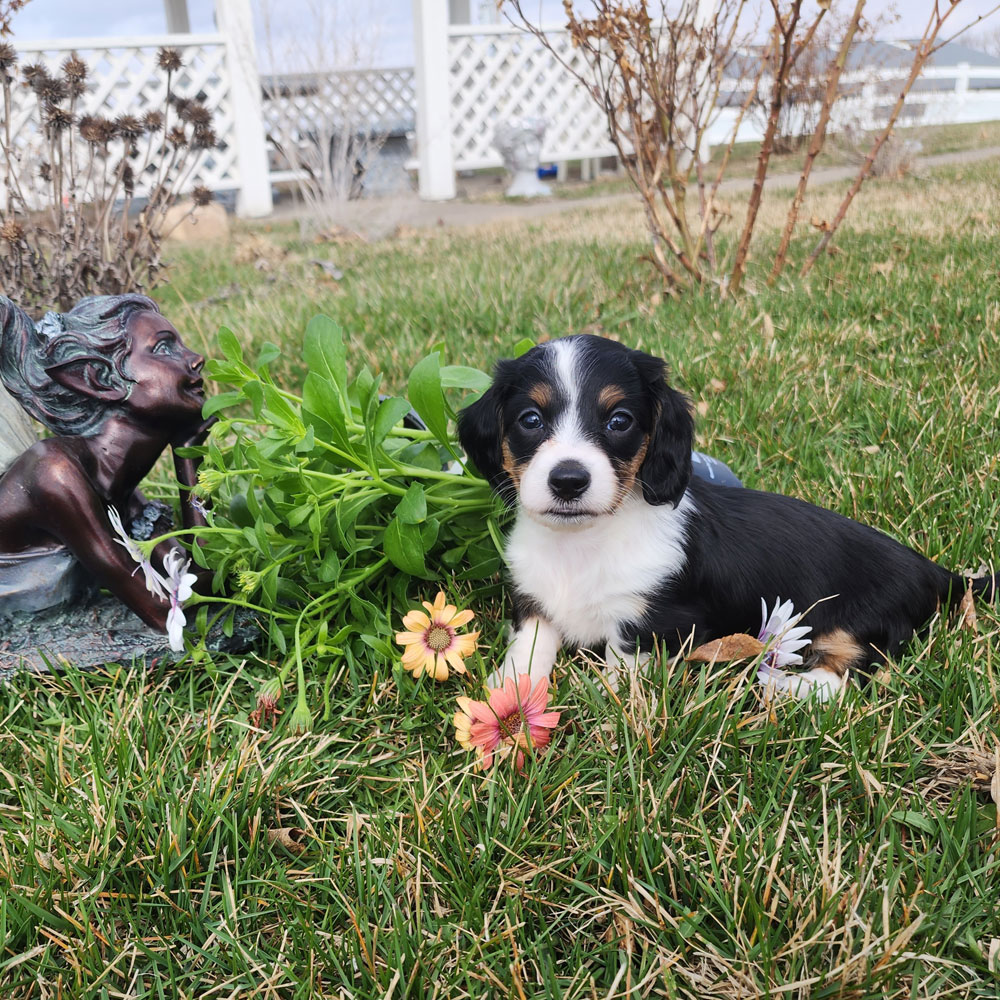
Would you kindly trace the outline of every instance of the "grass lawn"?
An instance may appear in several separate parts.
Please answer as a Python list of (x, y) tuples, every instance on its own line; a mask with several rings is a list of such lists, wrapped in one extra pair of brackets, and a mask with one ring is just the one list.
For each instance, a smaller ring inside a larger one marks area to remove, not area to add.
[[(315, 730), (293, 736), (284, 718), (271, 733), (248, 723), (267, 664), (218, 656), (145, 672), (125, 666), (55, 677), (20, 677), (0, 692), (0, 997), (26, 998), (613, 998), (881, 998), (996, 997), (1000, 988), (1000, 819), (990, 789), (1000, 713), (997, 611), (980, 606), (977, 631), (940, 619), (892, 666), (830, 706), (761, 699), (753, 664), (706, 669), (662, 658), (615, 698), (584, 654), (561, 658), (554, 701), (563, 713), (551, 747), (520, 775), (507, 766), (482, 775), (454, 741), (455, 696), (475, 689), (502, 645), (504, 602), (495, 583), (467, 585), (442, 572), (440, 583), (475, 609), (484, 644), (467, 682), (417, 683), (392, 660), (362, 676), (332, 653), (307, 664)], [(645, 252), (640, 208), (620, 204), (466, 232), (426, 232), (378, 243), (302, 245), (290, 227), (246, 229), (229, 250), (180, 251), (158, 300), (191, 343), (216, 357), (215, 331), (226, 324), (251, 354), (275, 342), (274, 380), (295, 391), (305, 375), (301, 331), (321, 311), (348, 330), (348, 364), (382, 372), (386, 389), (404, 392), (408, 370), (438, 345), (448, 363), (487, 367), (522, 339), (598, 332), (665, 356), (699, 414), (699, 447), (728, 462), (751, 486), (791, 493), (866, 521), (955, 569), (975, 569), (1000, 553), (997, 467), (1000, 409), (1000, 167), (988, 164), (866, 186), (830, 256), (803, 282), (790, 273), (772, 289), (763, 284), (782, 220), (781, 203), (766, 200), (745, 298), (663, 297)], [(840, 187), (814, 193), (801, 217), (831, 218)], [(432, 599), (438, 583), (412, 583), (409, 599)], [(335, 282), (313, 260), (334, 260), (345, 275)], [(802, 259), (816, 233), (804, 225), (796, 252)]]
[[(898, 127), (893, 134), (901, 140), (920, 143), (920, 157), (967, 151), (1000, 144), (1000, 122), (990, 122)], [(553, 197), (574, 198), (630, 192), (632, 183), (624, 177), (606, 175), (592, 181), (572, 180), (553, 186)], [(830, 136), (814, 165), (815, 169), (848, 166), (858, 167), (868, 150), (867, 146), (852, 145), (841, 135), (836, 133)], [(725, 175), (729, 179), (753, 177), (756, 171), (759, 142), (742, 142), (735, 145)], [(799, 150), (772, 154), (769, 164), (770, 175), (792, 175), (797, 179), (805, 157), (807, 143)], [(494, 201), (502, 200), (503, 182), (500, 170), (494, 185), (485, 184), (485, 175), (476, 186), (484, 192), (477, 198)], [(712, 147), (710, 162), (719, 163), (724, 147)], [(705, 174), (705, 184), (712, 184), (716, 174), (710, 167)]]

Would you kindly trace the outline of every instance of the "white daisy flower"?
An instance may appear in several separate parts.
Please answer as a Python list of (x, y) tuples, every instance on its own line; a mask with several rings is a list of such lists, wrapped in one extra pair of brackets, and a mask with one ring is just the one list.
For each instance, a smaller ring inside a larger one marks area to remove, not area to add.
[(192, 596), (193, 586), (197, 579), (194, 574), (187, 572), (190, 565), (190, 559), (185, 560), (180, 551), (173, 549), (164, 558), (164, 565), (167, 575), (165, 582), (167, 587), (171, 606), (167, 616), (167, 630), (170, 648), (177, 653), (184, 650), (183, 629), (186, 624), (186, 618), (182, 609), (182, 603)]
[(107, 509), (109, 519), (118, 537), (114, 540), (125, 548), (131, 558), (138, 564), (136, 571), (141, 569), (144, 575), (146, 588), (151, 593), (164, 599), (168, 599), (168, 593), (163, 579), (128, 534), (123, 525), (120, 515), (116, 509), (110, 506)]
[(114, 508), (108, 507), (109, 519), (118, 537), (114, 540), (124, 547), (132, 559), (138, 563), (137, 570), (142, 568), (147, 589), (152, 593), (170, 602), (166, 623), (170, 649), (177, 653), (184, 650), (183, 631), (187, 621), (182, 609), (182, 603), (192, 596), (196, 576), (188, 571), (191, 559), (186, 559), (178, 549), (171, 549), (164, 558), (165, 576), (159, 573), (144, 555), (125, 530), (120, 516)]
[(804, 615), (795, 613), (794, 606), (790, 600), (783, 603), (779, 597), (769, 615), (765, 599), (761, 598), (762, 616), (762, 625), (758, 638), (767, 648), (763, 662), (765, 666), (776, 668), (800, 664), (804, 661), (797, 651), (810, 644), (811, 639), (805, 638), (812, 631), (811, 627), (797, 625)]

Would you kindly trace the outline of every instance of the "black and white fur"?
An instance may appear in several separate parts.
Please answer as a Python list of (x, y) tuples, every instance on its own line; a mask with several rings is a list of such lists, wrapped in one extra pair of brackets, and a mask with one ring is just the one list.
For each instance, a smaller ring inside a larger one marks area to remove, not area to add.
[[(968, 582), (885, 535), (838, 514), (786, 496), (711, 484), (691, 475), (692, 419), (687, 399), (667, 385), (664, 361), (598, 337), (581, 334), (543, 344), (518, 359), (498, 362), (492, 388), (460, 414), (458, 435), (469, 457), (503, 499), (518, 510), (505, 552), (513, 585), (514, 635), (503, 666), (490, 682), (528, 671), (535, 679), (549, 674), (562, 644), (604, 651), (609, 666), (647, 654), (658, 640), (674, 653), (692, 636), (695, 645), (736, 632), (757, 634), (761, 625), (761, 600), (790, 599), (813, 631), (803, 673), (774, 673), (771, 680), (777, 688), (829, 698), (843, 686), (850, 671), (890, 657), (940, 608), (962, 597)], [(993, 594), (996, 578), (971, 580), (975, 593)]]

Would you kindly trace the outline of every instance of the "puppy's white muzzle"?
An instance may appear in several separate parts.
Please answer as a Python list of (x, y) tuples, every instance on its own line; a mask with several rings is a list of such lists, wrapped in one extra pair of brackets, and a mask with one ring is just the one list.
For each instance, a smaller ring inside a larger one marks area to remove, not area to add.
[(583, 440), (563, 441), (557, 435), (541, 445), (526, 467), (520, 479), (519, 495), (521, 507), (529, 516), (548, 524), (568, 523), (608, 513), (613, 510), (620, 491), (618, 478), (608, 457), (596, 444)]

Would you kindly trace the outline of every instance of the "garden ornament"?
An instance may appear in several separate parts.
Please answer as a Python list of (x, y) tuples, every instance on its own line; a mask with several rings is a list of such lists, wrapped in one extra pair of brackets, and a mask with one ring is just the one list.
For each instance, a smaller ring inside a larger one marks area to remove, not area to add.
[[(107, 589), (159, 634), (167, 630), (172, 601), (162, 587), (148, 587), (150, 563), (164, 581), (188, 554), (173, 538), (158, 544), (146, 566), (137, 565), (137, 548), (116, 531), (116, 521), (130, 526), (129, 535), (142, 539), (170, 529), (167, 505), (148, 501), (136, 487), (169, 447), (179, 488), (179, 506), (184, 529), (206, 525), (203, 509), (191, 493), (200, 459), (178, 456), (178, 449), (203, 443), (213, 420), (202, 419), (204, 392), (201, 370), (205, 359), (185, 346), (177, 331), (147, 296), (129, 295), (85, 297), (67, 314), (47, 313), (37, 324), (10, 300), (0, 296), (0, 382), (23, 409), (52, 432), (16, 457), (0, 478), (0, 621), (90, 600), (100, 586)], [(194, 587), (204, 590), (212, 574), (195, 569)], [(11, 423), (0, 424), (0, 439), (9, 442), (15, 435)], [(1, 631), (9, 645), (9, 625)]]
[(542, 144), (548, 123), (542, 118), (523, 118), (500, 124), (494, 132), (493, 145), (500, 152), (507, 170), (513, 174), (513, 181), (504, 194), (508, 197), (536, 197), (551, 194), (550, 187), (538, 179), (537, 173), (540, 162)]

